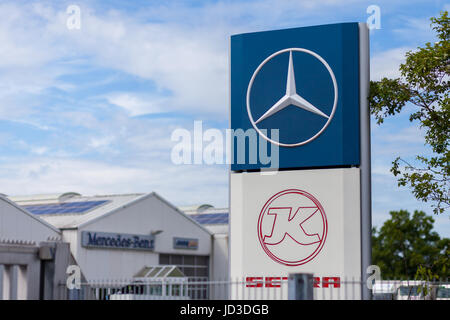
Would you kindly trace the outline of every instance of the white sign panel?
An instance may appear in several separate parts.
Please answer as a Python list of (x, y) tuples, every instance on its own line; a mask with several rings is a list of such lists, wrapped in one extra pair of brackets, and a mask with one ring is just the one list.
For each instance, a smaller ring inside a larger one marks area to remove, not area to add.
[[(270, 175), (263, 175), (258, 172), (231, 173), (230, 272), (231, 279), (245, 279), (247, 296), (249, 290), (278, 290), (270, 282), (274, 280), (283, 280), (291, 273), (313, 273), (316, 299), (344, 296), (345, 286), (340, 284), (346, 281), (359, 280), (361, 275), (360, 190), (360, 168), (343, 168), (341, 169), (327, 169), (283, 171)], [(240, 290), (232, 291), (232, 298), (242, 299)], [(351, 297), (356, 299), (360, 298), (360, 292), (359, 288)], [(282, 294), (287, 299), (287, 286)]]

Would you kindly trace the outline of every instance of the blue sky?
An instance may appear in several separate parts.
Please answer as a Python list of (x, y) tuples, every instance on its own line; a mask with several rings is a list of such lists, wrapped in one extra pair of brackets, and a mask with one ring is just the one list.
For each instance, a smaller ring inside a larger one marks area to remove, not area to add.
[[(383, 76), (396, 77), (405, 52), (434, 39), (429, 27), (429, 18), (450, 7), (443, 1), (347, 1), (341, 0), (249, 1), (1, 1), (0, 9), (0, 192), (10, 195), (75, 191), (85, 194), (100, 194), (156, 191), (176, 205), (210, 203), (216, 206), (228, 206), (227, 166), (173, 165), (170, 160), (170, 152), (175, 143), (170, 140), (171, 132), (177, 128), (192, 129), (194, 120), (203, 120), (205, 126), (225, 129), (228, 125), (228, 48), (230, 34), (351, 21), (365, 22), (370, 15), (365, 11), (369, 5), (378, 5), (381, 10), (381, 29), (371, 31), (371, 79), (376, 80)], [(385, 122), (382, 126), (372, 125), (373, 206), (373, 224), (379, 226), (389, 216), (388, 211), (402, 209), (432, 211), (428, 204), (416, 201), (407, 188), (399, 189), (394, 178), (389, 171), (392, 160), (399, 155), (407, 159), (428, 151), (424, 146), (423, 134), (405, 113)], [(81, 8), (81, 29), (68, 30), (66, 7), (73, 3)], [(450, 222), (447, 214), (436, 218), (435, 228), (443, 235), (450, 236)]]

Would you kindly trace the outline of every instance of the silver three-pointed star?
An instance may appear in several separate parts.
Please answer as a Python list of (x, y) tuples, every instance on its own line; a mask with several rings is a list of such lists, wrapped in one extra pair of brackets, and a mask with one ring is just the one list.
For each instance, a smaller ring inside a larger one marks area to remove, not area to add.
[(329, 117), (305, 99), (297, 94), (296, 90), (295, 79), (292, 57), (292, 51), (290, 51), (288, 73), (287, 77), (286, 94), (280, 99), (266, 112), (254, 123), (256, 124), (260, 122), (270, 116), (282, 110), (288, 106), (291, 105), (301, 108), (305, 110), (316, 114), (328, 119)]

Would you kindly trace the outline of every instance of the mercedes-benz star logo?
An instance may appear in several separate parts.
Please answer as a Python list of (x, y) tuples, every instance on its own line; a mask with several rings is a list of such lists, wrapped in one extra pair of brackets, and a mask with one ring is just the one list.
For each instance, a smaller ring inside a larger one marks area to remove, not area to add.
[[(285, 147), (297, 147), (308, 143), (316, 138), (326, 129), (333, 117), (336, 109), (338, 96), (338, 89), (335, 76), (331, 68), (325, 60), (315, 52), (302, 48), (289, 48), (278, 51), (271, 55), (262, 62), (255, 71), (248, 85), (246, 101), (248, 115), (254, 129), (266, 140), (274, 144)], [(334, 88), (334, 98), (333, 107), (329, 116), (297, 93), (295, 79), (294, 67), (293, 63), (292, 54), (293, 51), (303, 52), (311, 55), (320, 61), (327, 69), (331, 77)], [(325, 125), (314, 135), (308, 139), (297, 143), (288, 144), (273, 140), (269, 138), (258, 128), (257, 124), (278, 112), (291, 105), (292, 105), (313, 113), (319, 116), (327, 119)], [(250, 96), (253, 83), (258, 73), (267, 62), (276, 56), (289, 51), (289, 61), (286, 88), (286, 93), (272, 106), (261, 116), (254, 122), (250, 107)]]

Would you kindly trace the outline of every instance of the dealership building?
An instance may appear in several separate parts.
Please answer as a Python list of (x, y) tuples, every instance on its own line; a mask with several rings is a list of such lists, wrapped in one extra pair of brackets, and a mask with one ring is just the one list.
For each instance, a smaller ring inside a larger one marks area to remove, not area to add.
[[(178, 208), (154, 192), (143, 194), (125, 194), (94, 196), (83, 196), (77, 193), (71, 192), (62, 194), (8, 197), (8, 203), (12, 203), (18, 208), (60, 237), (62, 242), (69, 243), (71, 253), (85, 278), (90, 281), (99, 280), (130, 279), (155, 266), (176, 266), (186, 277), (200, 277), (206, 279), (226, 279), (228, 275), (228, 209), (217, 209), (209, 205)], [(2, 228), (7, 230), (8, 226)]]

